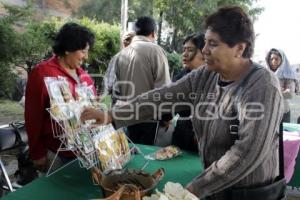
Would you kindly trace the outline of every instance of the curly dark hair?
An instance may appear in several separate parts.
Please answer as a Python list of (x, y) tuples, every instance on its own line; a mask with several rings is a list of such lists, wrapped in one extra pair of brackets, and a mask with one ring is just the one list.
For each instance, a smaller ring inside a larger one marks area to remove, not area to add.
[(231, 47), (235, 45), (240, 42), (245, 42), (247, 45), (244, 51), (242, 56), (245, 58), (251, 58), (253, 54), (254, 50), (254, 45), (255, 37), (252, 20), (250, 18), (243, 9), (237, 6), (233, 6), (231, 7), (225, 7), (218, 9), (218, 11), (210, 15), (206, 19), (205, 24), (205, 28), (210, 30), (219, 34), (221, 41), (227, 44)]
[(95, 35), (87, 28), (78, 24), (71, 22), (73, 23), (67, 23), (63, 25), (59, 31), (54, 39), (54, 43), (52, 47), (55, 54), (59, 56), (61, 56), (65, 55), (66, 51), (71, 52), (84, 49), (87, 45), (88, 43), (91, 48), (93, 46), (95, 38)]
[(194, 34), (188, 35), (188, 36), (184, 38), (183, 45), (188, 42), (191, 41), (196, 47), (202, 51), (203, 47), (204, 49), (205, 43), (205, 35), (202, 33), (198, 33), (200, 34)]

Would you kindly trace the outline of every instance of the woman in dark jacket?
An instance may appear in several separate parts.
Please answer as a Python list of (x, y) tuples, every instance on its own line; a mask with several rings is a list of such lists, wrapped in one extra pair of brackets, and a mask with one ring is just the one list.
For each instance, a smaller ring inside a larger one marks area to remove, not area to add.
[[(182, 57), (183, 69), (175, 76), (174, 76), (172, 81), (175, 82), (191, 72), (193, 70), (197, 69), (205, 64), (204, 59), (202, 52), (201, 52), (205, 44), (204, 38), (204, 34), (194, 34), (187, 36), (183, 42), (183, 52)], [(188, 106), (186, 110), (178, 113), (180, 117), (177, 121), (176, 126), (173, 133), (172, 140), (172, 144), (177, 146), (181, 148), (181, 149), (193, 151), (198, 151), (197, 138), (194, 132), (191, 120), (189, 119), (191, 115), (191, 112)]]

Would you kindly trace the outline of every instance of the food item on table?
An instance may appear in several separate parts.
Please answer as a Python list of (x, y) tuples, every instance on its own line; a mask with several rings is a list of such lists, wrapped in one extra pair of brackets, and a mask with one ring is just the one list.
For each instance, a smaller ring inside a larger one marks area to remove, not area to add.
[(114, 200), (120, 198), (112, 198), (123, 188), (124, 192), (122, 194), (122, 199), (140, 199), (146, 195), (150, 195), (158, 183), (163, 177), (165, 173), (163, 167), (154, 172), (152, 175), (142, 170), (133, 169), (129, 169), (113, 170), (108, 173), (103, 175), (99, 174), (100, 170), (92, 170), (92, 175), (96, 183), (98, 182), (104, 192), (104, 196), (108, 199)]
[(183, 188), (184, 187), (180, 184), (179, 183), (167, 182), (164, 187), (163, 193), (156, 190), (156, 194), (153, 194), (149, 197), (143, 197), (143, 200), (198, 200), (198, 197), (197, 197), (193, 194), (187, 190)]
[(164, 148), (159, 149), (159, 150), (154, 153), (149, 154), (145, 156), (146, 159), (153, 160), (167, 160), (175, 157), (181, 154), (182, 153), (180, 149), (177, 147), (172, 145)]
[(178, 147), (173, 146), (169, 146), (164, 148), (163, 148), (157, 151), (156, 154), (156, 159), (160, 160), (164, 160), (167, 159), (172, 158), (177, 155), (180, 151)]

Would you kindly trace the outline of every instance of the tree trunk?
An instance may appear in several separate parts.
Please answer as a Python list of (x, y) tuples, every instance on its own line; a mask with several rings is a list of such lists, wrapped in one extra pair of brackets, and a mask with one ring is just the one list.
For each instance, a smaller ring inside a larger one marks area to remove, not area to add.
[(163, 17), (163, 13), (161, 10), (159, 14), (158, 30), (158, 40), (157, 38), (158, 45), (161, 45), (161, 37), (162, 27)]
[(127, 28), (128, 12), (128, 0), (122, 0), (121, 9), (121, 30), (120, 35), (121, 41), (120, 39), (121, 43), (121, 47), (122, 45), (122, 37), (125, 32), (126, 32)]
[(176, 50), (177, 38), (178, 29), (177, 26), (174, 30), (171, 43), (171, 48), (172, 52), (174, 50)]

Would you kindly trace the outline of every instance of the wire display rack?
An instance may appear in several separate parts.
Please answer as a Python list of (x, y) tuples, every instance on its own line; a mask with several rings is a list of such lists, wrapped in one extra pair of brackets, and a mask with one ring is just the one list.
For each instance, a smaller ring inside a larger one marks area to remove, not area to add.
[[(50, 175), (50, 171), (60, 151), (72, 151), (78, 159), (81, 167), (88, 169), (96, 167), (103, 172), (123, 168), (131, 159), (131, 150), (129, 147), (128, 140), (132, 143), (132, 147), (139, 149), (130, 140), (122, 129), (115, 130), (111, 124), (105, 125), (92, 126), (93, 120), (82, 124), (80, 118), (81, 112), (84, 107), (92, 107), (99, 109), (106, 110), (104, 106), (98, 101), (91, 86), (84, 83), (77, 84), (75, 87), (75, 97), (71, 92), (69, 83), (65, 77), (45, 77), (44, 79), (50, 99), (50, 103), (51, 107), (47, 109), (50, 115), (53, 137), (59, 139), (61, 143), (47, 173), (47, 177)], [(140, 150), (139, 152), (144, 156), (144, 155)]]
[[(51, 167), (60, 151), (72, 151), (76, 156), (79, 161), (80, 167), (88, 169), (95, 167), (105, 173), (115, 169), (121, 169), (134, 157), (131, 153), (134, 148), (144, 157), (145, 156), (141, 150), (127, 137), (123, 129), (115, 130), (111, 124), (107, 125), (101, 125), (91, 128), (91, 125), (84, 125), (80, 124), (80, 120), (76, 118), (74, 114), (69, 118), (60, 117), (52, 112), (53, 108), (46, 109), (50, 114), (51, 123), (53, 132), (53, 136), (61, 141), (61, 145), (58, 150), (56, 155), (48, 171), (47, 176), (49, 176), (55, 172), (50, 173)], [(148, 160), (146, 160), (142, 167), (143, 170), (148, 165)], [(131, 143), (130, 148), (128, 141)]]

